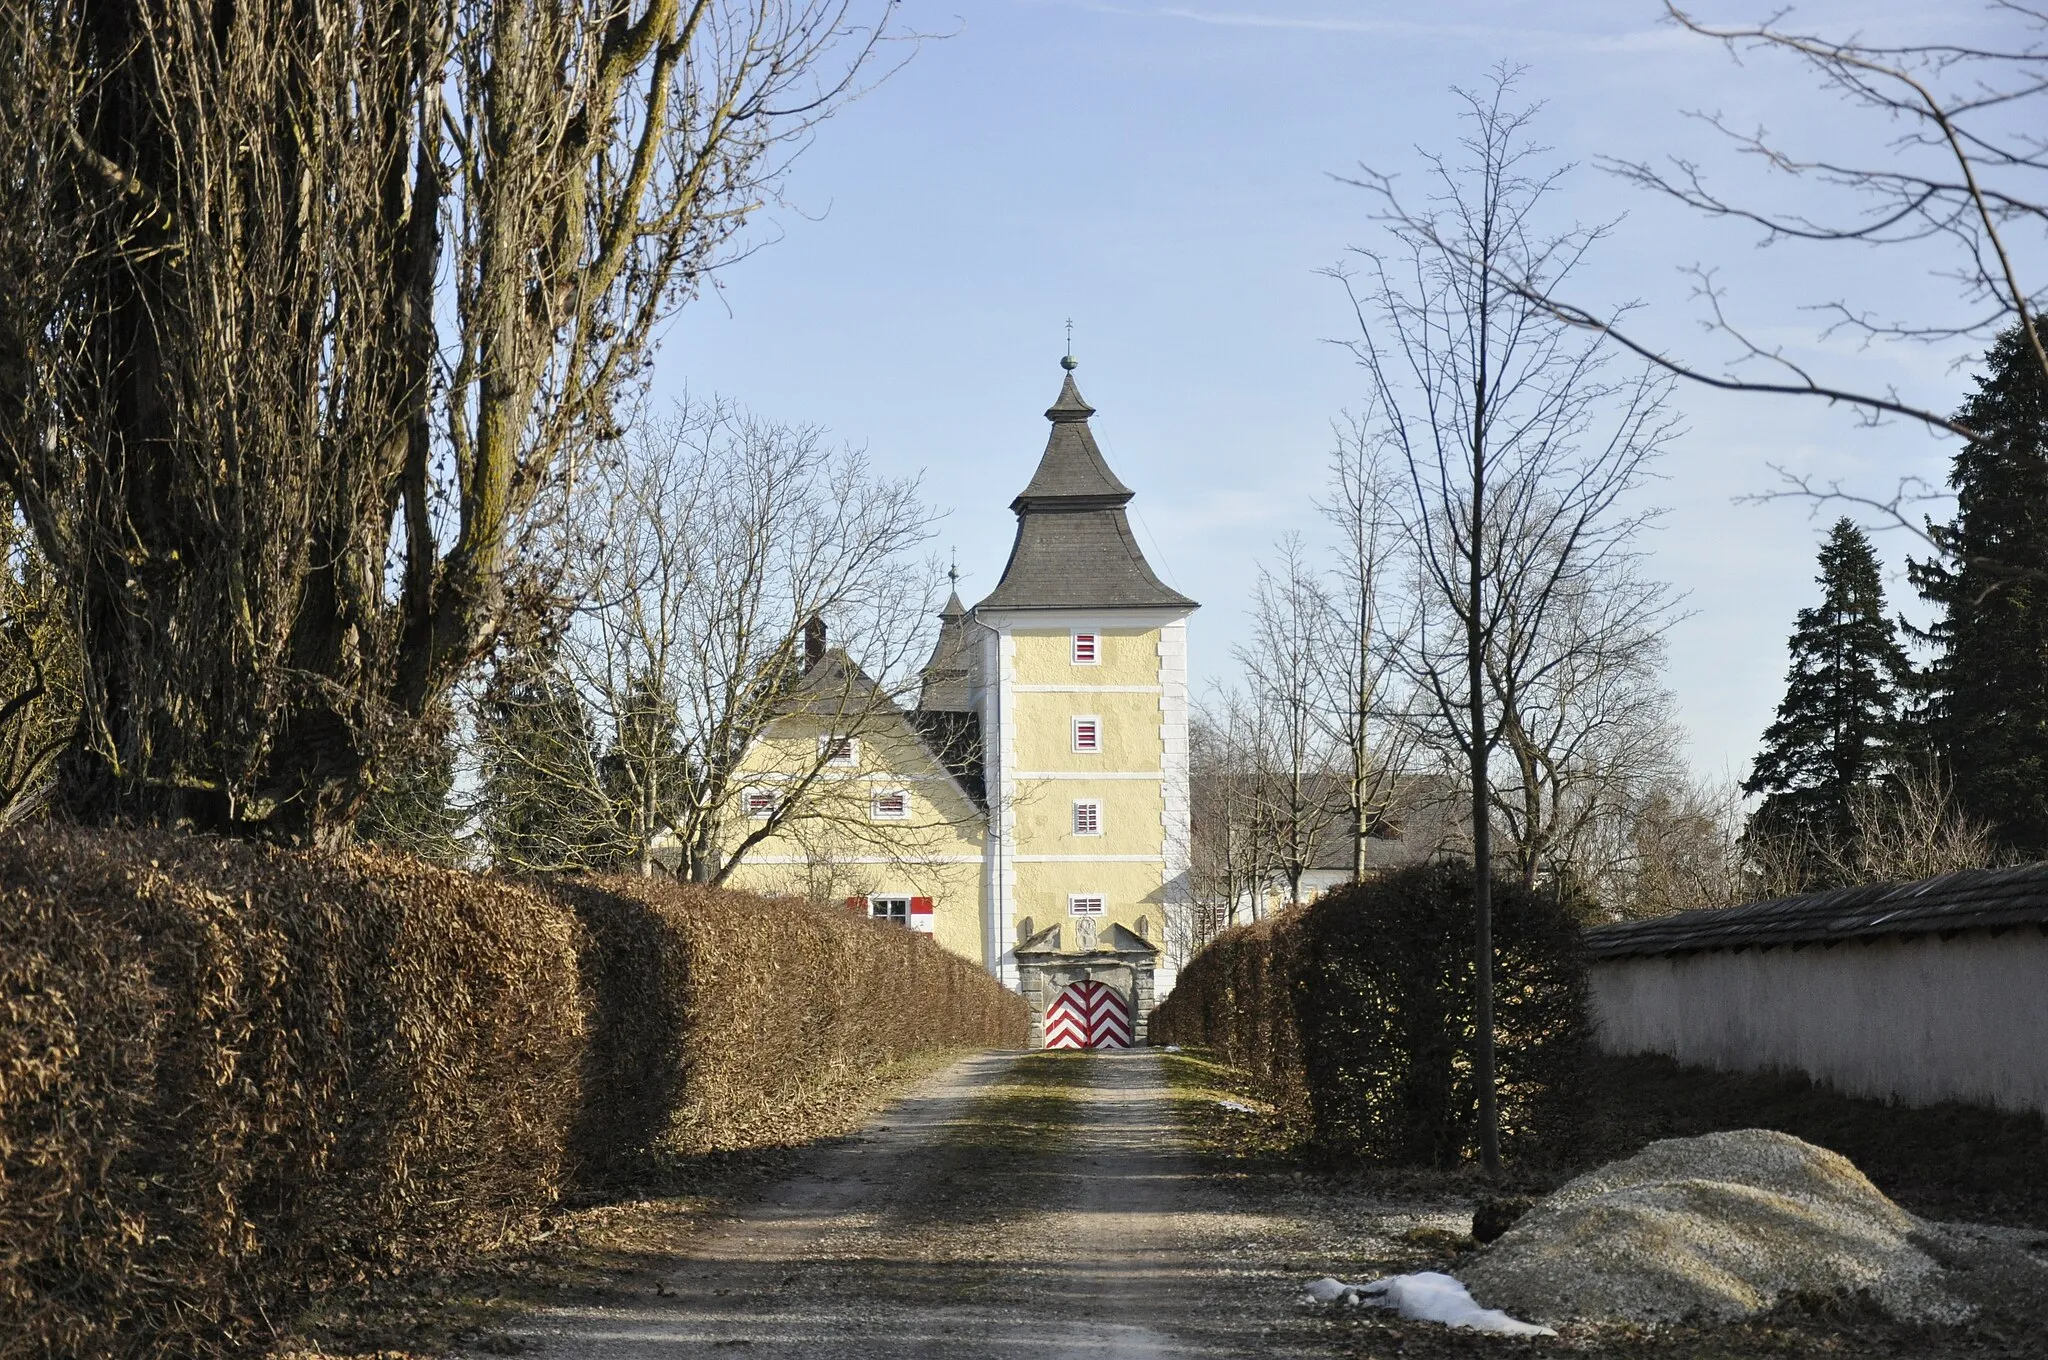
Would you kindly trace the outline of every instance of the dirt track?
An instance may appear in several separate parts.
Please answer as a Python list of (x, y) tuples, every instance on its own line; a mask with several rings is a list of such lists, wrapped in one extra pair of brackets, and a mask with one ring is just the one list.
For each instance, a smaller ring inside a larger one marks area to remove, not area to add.
[(1229, 1174), (1187, 1152), (1183, 1135), (1221, 1117), (1213, 1091), (1173, 1103), (1159, 1053), (1138, 1053), (994, 1055), (968, 1059), (914, 1090), (855, 1136), (820, 1145), (789, 1175), (722, 1220), (683, 1215), (675, 1232), (584, 1302), (548, 1308), (490, 1337), (483, 1350), (571, 1360), (679, 1360), (683, 1357), (1155, 1357), (1336, 1356), (1444, 1360), (1565, 1352), (1605, 1360), (1742, 1360), (1765, 1355), (1915, 1360), (1964, 1352), (1990, 1357), (2040, 1357), (2048, 1300), (2018, 1299), (1964, 1328), (1897, 1325), (1851, 1300), (1793, 1309), (1734, 1326), (1683, 1326), (1659, 1330), (1570, 1328), (1556, 1341), (1485, 1336), (1400, 1320), (1373, 1309), (1326, 1310), (1297, 1303), (1300, 1282), (1329, 1272), (1351, 1280), (1424, 1267), (1453, 1269), (1468, 1240), (1471, 1183), (1441, 1177), (1329, 1178), (1298, 1167)]
[(1155, 1053), (1095, 1055), (971, 1058), (914, 1093), (855, 1138), (831, 1148), (738, 1217), (685, 1243), (666, 1278), (647, 1280), (618, 1303), (545, 1312), (514, 1335), (544, 1355), (570, 1360), (650, 1360), (704, 1355), (909, 1357), (914, 1356), (1154, 1357), (1300, 1353), (1280, 1334), (1315, 1328), (1292, 1301), (1301, 1272), (1274, 1261), (1299, 1230), (1285, 1218), (1241, 1212), (1182, 1152)]

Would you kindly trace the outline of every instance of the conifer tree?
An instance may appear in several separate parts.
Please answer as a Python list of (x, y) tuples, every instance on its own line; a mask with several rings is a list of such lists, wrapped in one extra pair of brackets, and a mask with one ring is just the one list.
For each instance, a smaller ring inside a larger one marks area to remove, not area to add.
[(482, 829), (492, 860), (501, 867), (526, 871), (584, 870), (611, 867), (619, 852), (615, 811), (602, 792), (600, 743), (588, 709), (549, 646), (502, 654), (478, 706)]
[(458, 747), (453, 711), (443, 705), (414, 731), (408, 744), (389, 751), (357, 820), (356, 833), (360, 841), (399, 850), (437, 863), (460, 865), (468, 854), (462, 837), (467, 814), (455, 796)]
[(1852, 832), (1854, 797), (1881, 779), (1898, 757), (1901, 691), (1910, 671), (1893, 623), (1887, 616), (1879, 563), (1866, 535), (1846, 517), (1835, 523), (1818, 555), (1822, 603), (1800, 611), (1789, 645), (1791, 657), (1786, 690), (1743, 791), (1765, 797), (1750, 821), (1749, 838), (1793, 836), (1823, 847), (1840, 846)]
[(2048, 386), (2024, 336), (2016, 329), (2003, 335), (1987, 355), (1987, 367), (1956, 421), (1988, 434), (1957, 453), (1949, 480), (1958, 500), (1954, 521), (1930, 529), (1941, 556), (1910, 565), (1911, 580), (1942, 614), (1922, 637), (1935, 648), (1923, 717), (1926, 739), (1948, 767), (1963, 814), (1989, 823), (2000, 850), (2030, 859), (2048, 857)]

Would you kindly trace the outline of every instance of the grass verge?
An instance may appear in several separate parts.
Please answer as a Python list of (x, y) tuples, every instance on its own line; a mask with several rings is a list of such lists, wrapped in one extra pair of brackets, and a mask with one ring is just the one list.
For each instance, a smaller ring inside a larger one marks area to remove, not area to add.
[(1243, 1171), (1284, 1165), (1300, 1160), (1306, 1145), (1306, 1127), (1265, 1097), (1244, 1072), (1216, 1061), (1207, 1049), (1190, 1049), (1162, 1053), (1161, 1064), (1175, 1113), (1189, 1147), (1215, 1169)]
[(986, 1087), (940, 1145), (945, 1155), (1040, 1156), (1069, 1151), (1083, 1113), (1072, 1093), (1088, 1085), (1092, 1055), (1077, 1051), (1039, 1050), (1014, 1061), (999, 1080)]

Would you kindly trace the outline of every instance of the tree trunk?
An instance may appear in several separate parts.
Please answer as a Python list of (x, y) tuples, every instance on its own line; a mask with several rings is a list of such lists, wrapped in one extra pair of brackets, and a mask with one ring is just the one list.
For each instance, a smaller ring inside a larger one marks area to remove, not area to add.
[(1480, 305), (1478, 358), (1474, 381), (1471, 510), (1466, 611), (1467, 671), (1472, 791), (1473, 889), (1475, 935), (1474, 1015), (1475, 1029), (1474, 1077), (1477, 1088), (1481, 1160), (1489, 1176), (1501, 1171), (1496, 1093), (1491, 888), (1490, 792), (1488, 778), (1489, 747), (1484, 685), (1486, 635), (1484, 627), (1484, 534), (1486, 499), (1488, 313), (1483, 298)]

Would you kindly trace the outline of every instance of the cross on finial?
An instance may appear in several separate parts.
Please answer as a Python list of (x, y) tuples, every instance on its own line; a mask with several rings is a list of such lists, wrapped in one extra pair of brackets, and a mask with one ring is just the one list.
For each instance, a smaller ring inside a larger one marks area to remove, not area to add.
[(1066, 352), (1061, 361), (1061, 367), (1070, 372), (1077, 368), (1077, 361), (1074, 357), (1072, 344), (1073, 322), (1070, 317), (1065, 323), (1066, 331)]

